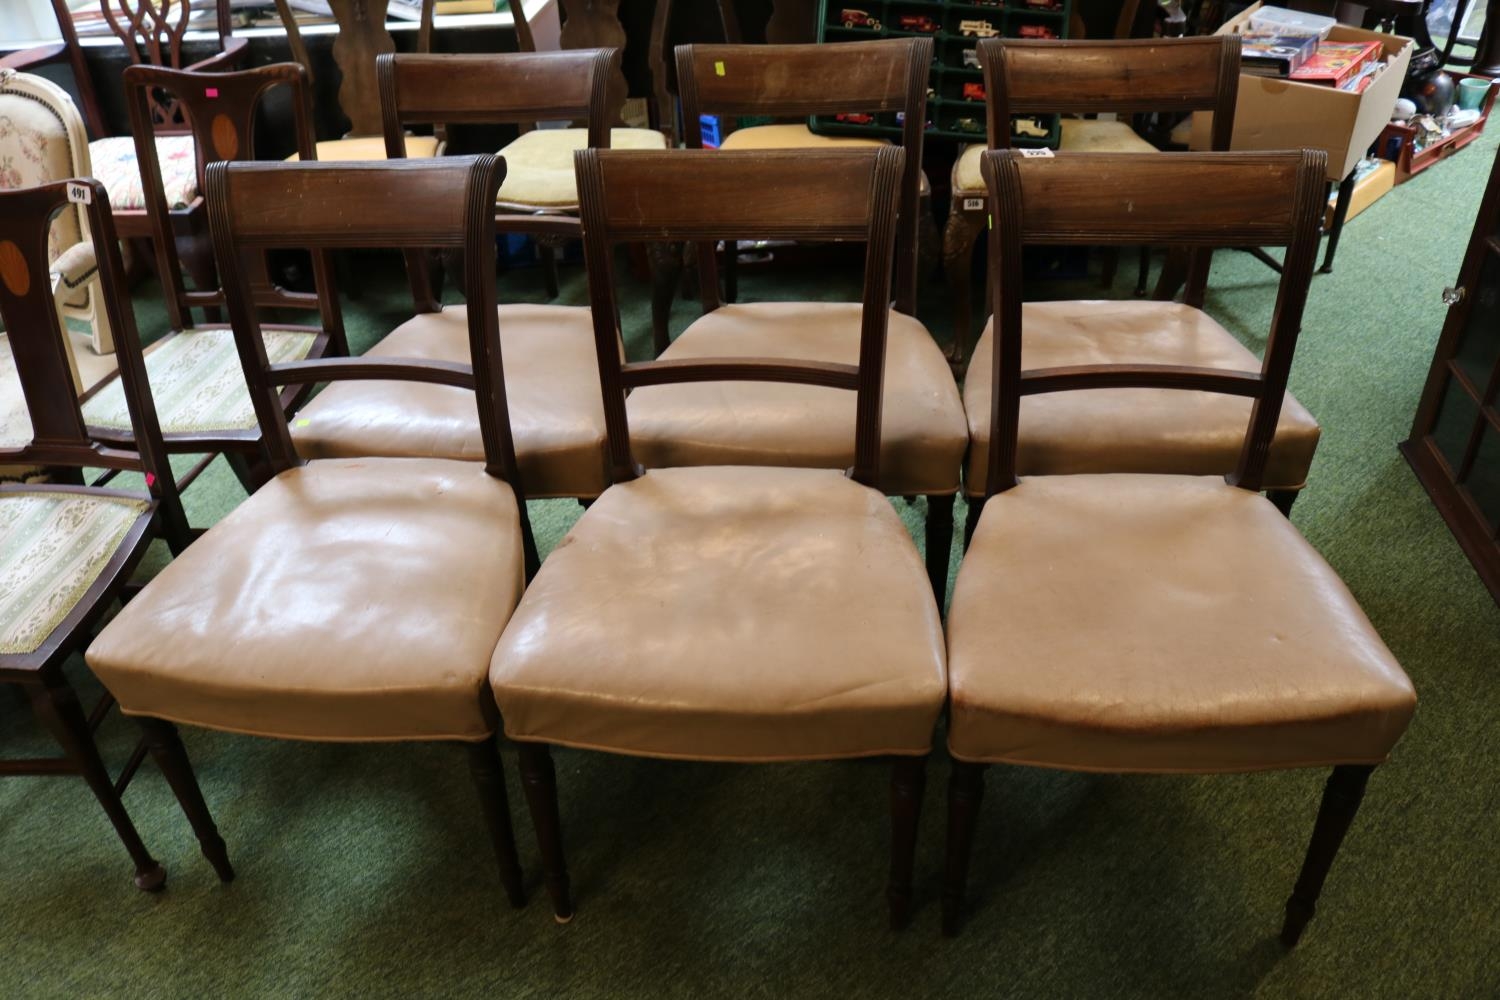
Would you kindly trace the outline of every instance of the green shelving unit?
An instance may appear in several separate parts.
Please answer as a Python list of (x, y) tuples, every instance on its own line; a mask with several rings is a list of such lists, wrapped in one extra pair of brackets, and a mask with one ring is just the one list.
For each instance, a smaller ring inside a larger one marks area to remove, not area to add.
[[(1067, 37), (1072, 0), (1060, 0), (1045, 6), (1014, 0), (985, 3), (932, 0), (819, 0), (818, 41), (831, 43), (899, 37), (933, 37), (934, 61), (929, 80), (927, 136), (969, 142), (984, 142), (986, 106), (982, 96), (983, 78), (977, 63), (976, 47), (981, 37)], [(814, 116), (809, 123), (813, 131), (821, 134), (878, 137), (900, 140), (901, 128), (895, 114), (881, 114), (852, 121), (842, 116)], [(1016, 146), (1056, 148), (1059, 136), (1058, 116), (1019, 116), (1013, 125), (1012, 142)]]

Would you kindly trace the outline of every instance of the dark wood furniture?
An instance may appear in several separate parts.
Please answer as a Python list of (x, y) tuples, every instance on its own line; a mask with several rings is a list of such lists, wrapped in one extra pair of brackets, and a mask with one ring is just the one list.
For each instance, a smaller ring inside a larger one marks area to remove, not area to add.
[[(900, 927), (909, 913), (915, 835), (930, 729), (942, 700), (940, 677), (908, 643), (938, 641), (936, 610), (909, 537), (901, 538), (889, 504), (871, 486), (879, 481), (882, 370), (903, 151), (887, 146), (874, 151), (772, 150), (745, 152), (583, 150), (577, 156), (596, 343), (615, 482), (587, 512), (538, 574), (497, 648), (491, 676), (508, 735), (519, 743), (523, 778), (556, 917), (565, 923), (573, 913), (549, 743), (563, 743), (623, 754), (720, 761), (811, 760), (893, 754), (891, 875), (888, 890), (891, 923)], [(713, 240), (729, 238), (840, 239), (867, 244), (861, 350), (857, 364), (751, 357), (623, 362), (620, 354), (612, 255), (620, 242)], [(825, 469), (717, 468), (642, 469), (632, 448), (626, 392), (683, 383), (745, 380), (828, 387), (856, 393), (854, 482)], [(872, 731), (831, 736), (825, 712), (860, 714), (848, 692), (882, 686), (870, 676), (838, 677), (836, 692), (825, 687), (831, 673), (868, 671), (879, 658), (891, 672), (892, 714)], [(853, 511), (840, 500), (819, 509), (815, 559), (789, 555), (788, 531), (801, 532), (808, 492), (859, 498)], [(902, 621), (878, 657), (849, 651), (851, 603), (864, 623)], [(605, 602), (593, 590), (613, 575), (634, 576), (646, 560), (653, 566)], [(718, 499), (682, 522), (672, 512), (705, 490)], [(608, 645), (607, 663), (579, 652), (602, 641)], [(564, 676), (552, 667), (598, 669), (598, 677)], [(678, 682), (675, 671), (695, 672), (708, 683)], [(832, 593), (840, 594), (839, 608), (820, 612)], [(776, 653), (764, 644), (777, 631)]]
[[(1411, 685), (1335, 573), (1288, 522), (1259, 496), (1313, 270), (1324, 203), (1325, 153), (1079, 154), (1031, 161), (1005, 150), (985, 152), (983, 166), (996, 222), (990, 238), (997, 345), (984, 514), (958, 578), (948, 622), (951, 775), (943, 928), (957, 932), (986, 764), (1003, 763), (1103, 772), (1208, 773), (1333, 766), (1306, 858), (1288, 905), (1280, 940), (1289, 947), (1299, 940), (1375, 765), (1385, 760), (1416, 706)], [(1112, 364), (1028, 369), (1023, 366), (1021, 250), (1027, 244), (1127, 244), (1139, 242), (1196, 249), (1241, 245), (1287, 247), (1264, 363), (1258, 372), (1175, 365)], [(1222, 485), (1195, 476), (1016, 476), (1022, 398), (1054, 391), (1147, 387), (1247, 396), (1254, 401), (1239, 463)]]
[[(1239, 73), (1239, 37), (1208, 36), (1182, 39), (1073, 41), (982, 40), (978, 47), (988, 101), (987, 128), (989, 149), (1011, 147), (1011, 116), (1061, 113), (1078, 115), (1212, 112), (1212, 150), (1228, 150), (1232, 134)], [(953, 293), (955, 333), (950, 359), (957, 366), (966, 358), (974, 332), (971, 315), (972, 252), (988, 216), (981, 203), (964, 202), (965, 194), (984, 196), (956, 180), (964, 165), (962, 160), (955, 170), (955, 203), (944, 234), (944, 260), (948, 284)], [(1184, 301), (1201, 307), (1210, 261), (1203, 253), (1192, 275)], [(1169, 297), (1181, 283), (1157, 285), (1157, 298)]]
[[(918, 235), (922, 179), (923, 124), (926, 120), (927, 74), (931, 64), (933, 43), (929, 37), (831, 46), (811, 45), (684, 45), (675, 50), (687, 148), (704, 148), (700, 115), (753, 116), (800, 120), (814, 114), (853, 113), (898, 113), (904, 115), (900, 146), (905, 150), (894, 294), (896, 309), (913, 316), (916, 306)], [(706, 281), (711, 264), (700, 246), (700, 270)], [(807, 145), (814, 148), (819, 137), (809, 132)], [(659, 334), (656, 346), (658, 353), (667, 346)], [(723, 70), (732, 62), (734, 73)]]
[[(221, 261), (280, 248), (462, 249), (469, 263), (465, 283), (471, 364), (385, 358), (323, 358), (276, 363), (265, 352), (260, 310), (246, 269), (229, 269), (225, 292), (240, 357), (275, 476), (142, 590), (89, 648), (89, 663), (156, 743), (169, 752), (178, 800), (211, 862), (227, 865), (223, 843), (200, 796), (183, 793), (191, 773), (173, 722), (299, 740), (448, 742), (465, 746), (505, 890), (516, 907), (525, 900), (494, 733), (496, 712), (485, 680), (494, 643), (537, 560), (517, 473), (498, 343), (493, 204), (505, 167), (489, 156), (357, 163), (214, 163), (207, 174), (213, 237)], [(370, 458), (302, 462), (294, 447), (280, 387), (351, 380), (402, 380), (471, 390), (486, 450), (484, 462)], [(287, 598), (303, 588), (318, 597), (308, 604)]]
[[(233, 69), (243, 64), (247, 53), (245, 39), (232, 37), (229, 0), (215, 0), (214, 29), (218, 51), (214, 56), (184, 66), (184, 40), (192, 10), (203, 8), (205, 0), (182, 0), (168, 5), (160, 0), (101, 0), (100, 8), (111, 31), (119, 38), (131, 64), (215, 72)], [(113, 136), (107, 127), (67, 0), (52, 0), (63, 42), (13, 54), (0, 61), (1, 65), (29, 72), (47, 64), (66, 63), (71, 68), (85, 120), (96, 142)], [(177, 252), (198, 287), (207, 288), (214, 284), (213, 255), (208, 240), (201, 187), (187, 205), (170, 210), (170, 229), (178, 246)], [(150, 134), (164, 137), (185, 134), (189, 129), (184, 110), (176, 100), (148, 97)], [(116, 229), (122, 238), (137, 240), (154, 238), (154, 226), (145, 207), (115, 207)]]
[[(213, 282), (198, 281), (196, 289), (187, 290), (180, 278), (176, 242), (166, 238), (173, 216), (163, 197), (156, 147), (151, 138), (149, 103), (165, 98), (177, 107), (198, 148), (197, 169), (202, 182), (208, 162), (253, 158), (257, 114), (270, 94), (279, 93), (290, 99), (299, 152), (313, 158), (310, 102), (303, 67), (285, 63), (236, 72), (213, 74), (142, 65), (127, 68), (123, 81), (135, 130), (137, 152), (171, 329), (167, 342), (179, 338), (232, 337), (226, 327), (194, 325), (192, 308), (215, 312), (225, 304), (225, 293), (217, 284), (217, 268), (207, 271)], [(264, 256), (251, 253), (230, 258), (236, 270), (243, 269), (251, 276), (258, 305), (319, 314), (321, 325), (277, 324), (274, 334), (304, 338), (307, 357), (348, 353), (342, 317), (332, 293), (331, 266), (325, 251), (313, 250), (314, 293), (290, 292), (270, 282)], [(265, 480), (261, 434), (247, 410), (241, 427), (226, 425), (218, 413), (183, 412), (164, 419), (166, 447), (171, 454), (206, 454), (179, 482), (179, 489), (188, 486), (218, 454), (224, 454), (249, 492)], [(289, 412), (308, 396), (306, 386), (287, 386), (281, 404)], [(197, 368), (183, 372), (180, 365), (171, 367), (172, 378), (207, 379), (226, 373)], [(110, 440), (129, 441), (127, 433), (101, 428), (95, 431)], [(108, 380), (90, 394), (90, 401), (111, 388)], [(237, 376), (231, 357), (225, 359), (231, 374)]]
[[(0, 316), (7, 331), (35, 437), (24, 448), (0, 450), (0, 461), (48, 467), (54, 483), (0, 485), (0, 505), (8, 513), (23, 504), (73, 504), (86, 523), (107, 510), (116, 534), (94, 539), (93, 571), (65, 581), (72, 593), (36, 578), (36, 600), (25, 619), (6, 621), (6, 641), (16, 649), (0, 653), (0, 683), (26, 689), (37, 716), (64, 749), (64, 757), (0, 760), (0, 775), (77, 775), (83, 777), (104, 809), (132, 859), (137, 887), (151, 892), (163, 888), (166, 874), (142, 842), (119, 796), (142, 759), (138, 750), (116, 781), (110, 775), (92, 736), (113, 701), (107, 696), (86, 716), (62, 666), (86, 644), (96, 623), (123, 593), (131, 574), (154, 537), (163, 537), (176, 553), (188, 545), (188, 529), (171, 474), (146, 379), (139, 339), (123, 284), (121, 260), (106, 193), (97, 180), (81, 179), (0, 193)], [(95, 439), (85, 425), (63, 345), (57, 334), (59, 321), (48, 280), (47, 237), (52, 216), (71, 201), (83, 203), (99, 267), (102, 289), (134, 429), (134, 448), (127, 449)], [(45, 530), (60, 532), (48, 549), (33, 522), (29, 536), (14, 539), (22, 553), (28, 544), (45, 546), (18, 558), (8, 550), (8, 573), (42, 572), (65, 565), (58, 540), (75, 543), (69, 559), (76, 561), (86, 552), (81, 538), (69, 538), (67, 525), (46, 524)], [(133, 471), (147, 476), (144, 490), (126, 491), (83, 486), (84, 467)], [(58, 615), (52, 628), (15, 640), (13, 631), (30, 616)]]
[(1450, 307), (1409, 436), (1399, 447), (1492, 595), (1500, 603), (1500, 160), (1496, 159), (1455, 286), (1443, 293)]
[[(339, 28), (332, 51), (340, 75), (337, 104), (350, 125), (341, 139), (378, 138), (382, 133), (382, 113), (374, 63), (378, 55), (396, 52), (395, 43), (387, 27), (389, 0), (329, 0)], [(275, 0), (293, 58), (308, 70), (309, 82), (313, 82), (313, 66), (293, 12), (286, 0)], [(324, 144), (322, 159), (369, 159), (366, 149), (378, 149), (378, 143), (354, 145), (335, 139)], [(417, 52), (431, 52), (435, 0), (423, 0), (419, 9)], [(524, 16), (518, 13), (516, 19), (518, 37), (526, 37)]]
[[(675, 50), (688, 148), (702, 148), (701, 113), (805, 118), (818, 112), (900, 112), (906, 116), (902, 140), (904, 159), (896, 251), (894, 309), (910, 317), (916, 312), (919, 217), (924, 216), (922, 156), (927, 74), (931, 63), (932, 39), (908, 38), (834, 45), (683, 45)], [(902, 353), (903, 364), (893, 367), (885, 384), (887, 444), (910, 452), (924, 447), (935, 454), (949, 444), (947, 418), (956, 411), (953, 377)], [(908, 471), (916, 463), (891, 461), (888, 454), (884, 486), (892, 495), (926, 495), (925, 546), (933, 588), (941, 603), (949, 576), (954, 504), (959, 484), (957, 466)], [(726, 431), (736, 445), (713, 459), (733, 462), (732, 454), (753, 455), (755, 427), (775, 405), (763, 400), (738, 400), (739, 416)], [(704, 321), (722, 306), (716, 254), (712, 243), (698, 243), (696, 255)], [(798, 123), (785, 141), (777, 131), (770, 144), (811, 151), (849, 141), (820, 137)], [(900, 408), (926, 416), (913, 440), (895, 443), (897, 421), (889, 417)], [(683, 340), (668, 348), (664, 320), (656, 325), (657, 351), (679, 359), (704, 345)], [(706, 423), (689, 431), (700, 442), (724, 443)], [(657, 305), (677, 286), (674, 279), (657, 283)], [(801, 434), (792, 434), (782, 447), (787, 455), (797, 455)], [(652, 437), (659, 437), (667, 422), (661, 412), (653, 413)], [(883, 140), (856, 139), (872, 151), (883, 147)], [(726, 264), (735, 257), (733, 240), (726, 245)], [(958, 442), (954, 456), (962, 461), (963, 442)], [(798, 193), (781, 186), (790, 199)], [(904, 324), (891, 337), (907, 332)]]

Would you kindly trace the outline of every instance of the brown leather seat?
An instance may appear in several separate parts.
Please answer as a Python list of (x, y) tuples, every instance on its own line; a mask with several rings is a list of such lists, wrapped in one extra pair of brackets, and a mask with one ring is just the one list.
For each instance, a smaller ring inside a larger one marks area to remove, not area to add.
[(88, 649), (87, 662), (128, 713), (255, 735), (312, 740), (482, 739), (496, 727), (491, 700), (484, 687), (493, 648), (523, 589), (523, 559), (517, 506), (511, 486), (487, 473), (481, 464), (444, 459), (321, 460), (281, 473), (190, 546), (129, 603)]
[[(646, 467), (730, 464), (742, 465), (847, 467), (853, 464), (855, 394), (827, 388), (764, 382), (711, 382), (640, 388), (628, 398), (627, 409), (633, 450)], [(920, 321), (893, 310), (889, 323), (882, 418), (881, 483), (889, 494), (948, 494), (956, 491), (968, 437), (957, 387), (940, 349)], [(661, 356), (662, 360), (745, 356), (853, 363), (858, 361), (861, 307), (858, 303), (773, 303), (724, 305), (691, 324)]]
[[(588, 308), (511, 303), (499, 307), (501, 340), (512, 431), (527, 497), (596, 497), (608, 483), (604, 449), (605, 429), (590, 313)], [(436, 457), (482, 462), (484, 454), (473, 392), (452, 387), (411, 382), (349, 381), (331, 385), (306, 405), (291, 424), (298, 452), (308, 458), (371, 456)], [(470, 352), (465, 307), (449, 305), (440, 312), (418, 315), (395, 329), (365, 355), (468, 363)]]
[(508, 736), (644, 756), (751, 762), (926, 753), (946, 692), (941, 624), (920, 558), (893, 507), (882, 495), (831, 470), (712, 467), (657, 470), (611, 488), (588, 510), (534, 578), (494, 654), (491, 678)]
[[(1110, 388), (1057, 392), (1022, 399), (1017, 472), (1022, 475), (1128, 472), (1203, 475), (1225, 474), (1234, 470), (1247, 430), (1252, 400), (1243, 397), (1165, 389)], [(1199, 309), (1175, 303), (1148, 301), (1062, 301), (1023, 305), (1023, 369), (1094, 364), (1170, 364), (1259, 371), (1262, 363), (1218, 323)], [(992, 323), (986, 327), (970, 361), (962, 395), (972, 441), (964, 477), (966, 496), (983, 496), (988, 456), (994, 335)], [(1321, 430), (1311, 414), (1288, 393), (1273, 443), (1265, 477), (1266, 489), (1299, 489), (1305, 484)]]
[(957, 759), (1112, 772), (1138, 771), (1207, 772), (1382, 762), (1402, 733), (1416, 706), (1413, 688), (1344, 584), (1293, 525), (1263, 497), (1210, 478), (1144, 475), (1034, 477), (988, 500), (957, 580), (948, 620), (950, 692), (949, 748)]

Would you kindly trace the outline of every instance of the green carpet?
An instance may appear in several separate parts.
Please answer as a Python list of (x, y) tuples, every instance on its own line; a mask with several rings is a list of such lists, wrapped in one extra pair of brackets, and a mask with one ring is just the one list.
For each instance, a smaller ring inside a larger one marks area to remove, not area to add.
[[(1496, 774), (1500, 774), (1500, 614), (1395, 449), (1407, 432), (1444, 314), (1439, 291), (1455, 277), (1500, 131), (1388, 196), (1348, 226), (1334, 275), (1315, 278), (1291, 386), (1326, 428), (1309, 484), (1293, 518), (1347, 581), (1414, 680), (1423, 701), (1410, 732), (1375, 778), (1304, 942), (1288, 954), (1273, 939), (1314, 815), (1323, 773), (1204, 777), (1112, 777), (992, 768), (972, 874), (972, 920), (957, 941), (937, 935), (946, 759), (933, 755), (919, 851), (917, 914), (904, 934), (884, 929), (887, 768), (869, 763), (745, 767), (653, 762), (568, 751), (556, 757), (579, 915), (569, 927), (553, 925), (510, 750), (504, 750), (532, 904), (515, 913), (502, 897), (461, 752), (456, 747), (304, 745), (188, 730), (185, 739), (240, 876), (231, 886), (217, 883), (158, 772), (147, 764), (125, 798), (145, 840), (171, 872), (167, 892), (149, 897), (132, 888), (127, 857), (83, 783), (68, 778), (0, 780), (0, 997), (158, 996), (813, 997), (1484, 997), (1500, 992), (1495, 896), (1500, 877)], [(1276, 279), (1246, 254), (1217, 255), (1208, 309), (1258, 349), (1267, 326)], [(402, 286), (376, 274), (348, 310), (357, 349), (397, 321)], [(774, 269), (744, 275), (745, 298), (854, 295), (857, 271), (837, 290)], [(244, 497), (221, 463), (187, 495), (194, 522), (207, 525)], [(49, 752), (20, 698), (0, 693), (0, 745), (18, 752)], [(544, 554), (577, 516), (573, 503), (537, 503), (534, 515)], [(119, 766), (134, 738), (133, 726), (115, 716), (101, 733), (107, 757)], [(514, 271), (501, 278), (502, 299), (542, 300), (536, 271)], [(634, 353), (646, 345), (644, 286), (634, 283), (626, 320)], [(943, 289), (926, 288), (922, 314), (942, 340), (950, 335)], [(562, 301), (584, 303), (582, 274), (567, 268)], [(160, 304), (146, 295), (136, 304), (144, 326), (161, 327)], [(1055, 285), (1036, 289), (1046, 295), (1096, 293)], [(914, 527), (922, 512), (895, 501)], [(678, 330), (696, 313), (679, 302)], [(79, 686), (98, 690), (78, 663)]]

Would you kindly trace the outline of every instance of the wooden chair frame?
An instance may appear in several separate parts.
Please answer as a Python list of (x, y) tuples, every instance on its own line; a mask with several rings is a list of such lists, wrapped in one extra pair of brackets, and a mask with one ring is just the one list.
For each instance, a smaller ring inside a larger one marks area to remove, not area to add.
[[(902, 147), (905, 153), (896, 246), (895, 309), (915, 316), (918, 270), (918, 233), (921, 210), (922, 155), (928, 75), (932, 59), (932, 38), (910, 38), (832, 45), (682, 45), (675, 49), (688, 148), (702, 148), (701, 114), (796, 116), (842, 112), (904, 112)], [(953, 528), (954, 495), (933, 494), (927, 497), (925, 544), (929, 574), (941, 605), (948, 578)], [(722, 304), (714, 243), (697, 245), (698, 284), (705, 315)], [(656, 325), (658, 354), (667, 347), (665, 321)], [(734, 240), (726, 240), (726, 264), (735, 258)], [(657, 299), (674, 290), (675, 284), (657, 288)]]
[[(207, 162), (253, 157), (256, 114), (269, 93), (280, 87), (289, 87), (299, 154), (310, 160), (315, 157), (306, 71), (292, 62), (229, 73), (210, 74), (151, 66), (128, 66), (123, 75), (152, 226), (168, 314), (174, 330), (193, 329), (192, 308), (219, 309), (227, 302), (223, 288), (185, 289), (176, 266), (177, 252), (173, 241), (165, 238), (170, 214), (164, 201), (155, 146), (145, 128), (150, 94), (169, 94), (181, 110), (199, 151), (198, 168), (202, 191), (206, 191)], [(236, 254), (224, 259), (227, 270), (249, 269), (258, 306), (319, 312), (321, 327), (286, 325), (281, 327), (317, 334), (310, 355), (347, 354), (347, 344), (328, 252), (316, 249), (312, 252), (315, 293), (290, 292), (270, 282), (263, 255)], [(218, 454), (224, 454), (249, 492), (266, 478), (261, 463), (261, 434), (257, 429), (227, 430), (178, 432), (165, 435), (170, 454), (208, 454), (178, 482), (185, 489)], [(280, 400), (288, 413), (304, 402), (310, 390), (304, 386), (288, 386)], [(101, 430), (101, 436), (126, 440), (128, 436)]]
[[(994, 279), (990, 284), (996, 331), (987, 498), (1017, 486), (1016, 463), (1021, 397), (1049, 392), (1109, 388), (1151, 388), (1211, 392), (1250, 397), (1254, 401), (1242, 453), (1228, 484), (1258, 493), (1279, 415), (1316, 258), (1325, 194), (1326, 153), (1312, 150), (1280, 153), (1069, 154), (1029, 160), (1008, 149), (983, 153), (982, 165), (995, 221), (989, 244)], [(1024, 245), (1123, 245), (1143, 243), (1193, 250), (1242, 245), (1287, 247), (1262, 368), (1257, 372), (1173, 365), (1088, 365), (1028, 370), (1022, 368), (1022, 317), (1021, 250)], [(1332, 768), (1302, 871), (1287, 905), (1281, 940), (1294, 946), (1314, 912), (1316, 900), (1342, 840), (1356, 812), (1373, 765), (1342, 765)], [(986, 764), (954, 761), (949, 792), (948, 854), (943, 895), (945, 933), (957, 932)]]
[[(86, 716), (62, 668), (65, 661), (91, 638), (93, 628), (115, 600), (124, 597), (129, 578), (154, 537), (163, 537), (175, 553), (185, 548), (190, 537), (154, 410), (133, 313), (127, 306), (119, 247), (106, 192), (98, 181), (79, 178), (0, 193), (0, 290), (0, 314), (10, 338), (33, 429), (33, 442), (21, 448), (0, 450), (0, 461), (49, 467), (56, 483), (0, 486), (0, 496), (62, 493), (143, 500), (148, 506), (127, 531), (107, 565), (88, 591), (36, 650), (23, 654), (0, 654), (0, 683), (27, 688), (36, 714), (66, 752), (64, 757), (0, 760), (0, 775), (78, 775), (84, 778), (106, 812), (135, 865), (135, 885), (148, 892), (162, 889), (166, 874), (142, 842), (119, 797), (145, 755), (138, 747), (117, 779), (112, 779), (92, 736), (114, 701), (108, 694)], [(132, 449), (117, 447), (98, 439), (85, 425), (65, 345), (57, 335), (58, 315), (48, 282), (47, 237), (52, 219), (71, 202), (82, 205), (99, 265), (104, 306), (114, 332), (119, 368), (135, 433)], [(144, 490), (114, 490), (82, 485), (84, 467), (130, 471), (146, 476)], [(150, 746), (160, 762), (162, 747)]]
[[(619, 49), (580, 49), (542, 53), (529, 52), (491, 55), (382, 54), (376, 58), (376, 74), (380, 93), (387, 158), (405, 158), (404, 134), (408, 125), (431, 125), (439, 136), (445, 137), (448, 124), (514, 124), (524, 133), (549, 120), (585, 120), (590, 148), (608, 148), (610, 140), (609, 83), (619, 69)], [(564, 239), (579, 239), (582, 233), (580, 219), (573, 213), (500, 202), (496, 209), (497, 230)], [(408, 259), (408, 271), (416, 300), (431, 303), (427, 311), (437, 308), (429, 270), (416, 259)], [(455, 78), (464, 80), (462, 88), (454, 85)]]
[[(229, 0), (214, 0), (219, 51), (215, 55), (184, 67), (183, 48), (194, 0), (173, 0), (176, 9), (161, 10), (162, 0), (99, 0), (110, 29), (119, 38), (131, 63), (206, 72), (230, 70), (241, 66), (248, 56), (247, 39), (233, 37)], [(36, 67), (65, 62), (70, 66), (80, 98), (86, 123), (96, 139), (113, 135), (104, 120), (67, 0), (51, 0), (63, 41), (7, 56), (0, 64), (33, 73)], [(201, 187), (198, 197), (183, 208), (170, 210), (168, 229), (186, 250), (179, 256), (200, 288), (214, 283), (213, 255), (207, 240), (205, 211)], [(150, 134), (180, 134), (186, 131), (181, 108), (170, 101), (161, 101), (150, 98)], [(148, 210), (115, 210), (116, 231), (126, 239), (159, 238)], [(137, 150), (142, 134), (137, 130)], [(172, 277), (180, 282), (180, 272)]]
[[(828, 45), (681, 45), (675, 51), (687, 147), (702, 148), (702, 113), (802, 118), (816, 114), (901, 112), (904, 116), (901, 146), (906, 153), (901, 186), (901, 216), (898, 222), (895, 309), (915, 316), (918, 272), (918, 231), (927, 81), (932, 61), (932, 39), (923, 37)], [(718, 300), (717, 268), (711, 246), (700, 246), (697, 255), (705, 312)], [(725, 64), (733, 64), (733, 73), (721, 73)]]
[[(1237, 35), (1135, 40), (1038, 40), (982, 39), (977, 52), (984, 75), (989, 149), (1011, 147), (1010, 117), (1015, 114), (1051, 113), (1076, 114), (1209, 111), (1213, 115), (1212, 150), (1225, 152), (1230, 147), (1238, 89), (1240, 40)], [(949, 286), (953, 290), (955, 333), (951, 362), (959, 364), (967, 357), (978, 334), (972, 327), (970, 283), (974, 245), (985, 224), (988, 210), (952, 205), (944, 237), (944, 258)], [(1188, 266), (1186, 303), (1201, 306), (1211, 260), (1207, 253), (1196, 253)], [(1179, 275), (1172, 284), (1165, 276), (1156, 288), (1158, 299), (1182, 283)]]
[[(903, 150), (894, 146), (870, 152), (774, 150), (722, 153), (585, 149), (576, 153), (591, 301), (612, 473), (616, 483), (650, 474), (635, 462), (630, 445), (625, 394), (636, 387), (710, 381), (772, 381), (853, 390), (857, 395), (856, 460), (848, 475), (869, 486), (878, 480), (881, 402), (892, 259)], [(614, 248), (621, 242), (707, 241), (732, 237), (850, 240), (867, 244), (861, 353), (858, 365), (752, 358), (627, 362), (621, 357), (614, 280)], [(523, 781), (543, 860), (545, 879), (558, 921), (567, 922), (573, 913), (550, 746), (541, 742), (518, 742)], [(889, 896), (893, 924), (903, 924), (909, 907), (915, 835), (926, 758), (898, 758), (892, 777), (893, 848)]]
[[(386, 358), (320, 358), (272, 364), (266, 354), (254, 288), (245, 269), (229, 268), (224, 291), (237, 347), (274, 474), (302, 464), (293, 445), (279, 387), (350, 379), (403, 380), (456, 387), (474, 391), (489, 475), (504, 478), (516, 496), (528, 579), (538, 565), (508, 421), (493, 278), (495, 235), (492, 206), (504, 173), (504, 162), (495, 156), (347, 163), (287, 162), (214, 162), (207, 173), (212, 237), (222, 260), (234, 260), (242, 252), (298, 247), (320, 250), (382, 247), (403, 249), (462, 248), (473, 266), (467, 270), (468, 322), (473, 364)], [(496, 741), (492, 737), (465, 744), (504, 886), (513, 905), (524, 905), (524, 895)], [(192, 771), (173, 724), (159, 718), (137, 717), (151, 739), (173, 747), (174, 792), (206, 855), (217, 865), (229, 862), (203, 799), (184, 796), (178, 782), (191, 779)], [(409, 210), (393, 214), (388, 207), (397, 199)]]

